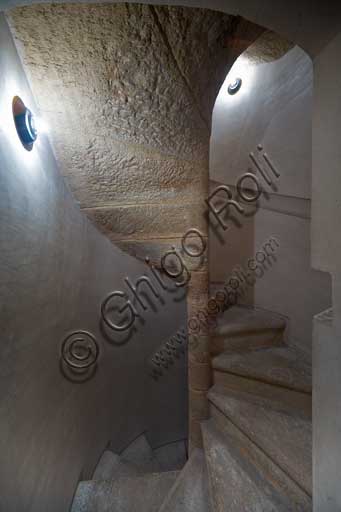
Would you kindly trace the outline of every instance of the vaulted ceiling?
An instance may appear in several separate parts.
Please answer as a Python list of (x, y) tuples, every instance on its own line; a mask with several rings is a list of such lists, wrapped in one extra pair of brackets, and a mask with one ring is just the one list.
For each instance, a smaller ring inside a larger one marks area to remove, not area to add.
[(209, 142), (212, 110), (222, 82), (236, 58), (258, 38), (249, 56), (276, 58), (288, 49), (287, 42), (268, 32), (260, 39), (264, 29), (240, 18), (208, 10), (177, 7), (159, 7), (135, 4), (46, 4), (19, 8), (9, 12), (8, 18), (39, 108), (49, 127), (49, 134), (60, 168), (81, 208), (112, 241), (123, 243), (139, 240), (145, 242), (150, 239), (169, 239), (181, 237), (186, 227), (205, 227), (200, 206), (207, 189)]

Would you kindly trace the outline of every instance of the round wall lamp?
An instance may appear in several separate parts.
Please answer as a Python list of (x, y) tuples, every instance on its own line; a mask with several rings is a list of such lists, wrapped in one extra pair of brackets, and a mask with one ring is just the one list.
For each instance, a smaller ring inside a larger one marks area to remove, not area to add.
[(31, 151), (36, 140), (38, 135), (37, 129), (35, 123), (34, 117), (31, 111), (27, 108), (22, 100), (16, 95), (13, 100), (12, 107), (14, 120), (18, 136), (22, 144), (26, 150)]
[(237, 93), (240, 89), (242, 85), (242, 79), (240, 78), (236, 78), (234, 82), (229, 84), (228, 89), (228, 93), (231, 95), (233, 95)]

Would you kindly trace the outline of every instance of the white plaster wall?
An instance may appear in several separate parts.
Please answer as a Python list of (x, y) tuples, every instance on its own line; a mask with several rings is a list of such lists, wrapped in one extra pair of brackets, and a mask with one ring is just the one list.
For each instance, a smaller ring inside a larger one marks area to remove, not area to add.
[[(236, 62), (226, 78), (216, 101), (213, 115), (210, 164), (211, 168), (210, 176), (211, 180), (234, 185), (239, 177), (250, 168), (249, 151), (257, 152), (257, 145), (262, 144), (282, 175), (275, 184), (279, 190), (272, 191), (284, 196), (292, 196), (302, 198), (310, 198), (311, 192), (311, 126), (313, 74), (311, 61), (304, 51), (296, 46), (281, 58), (270, 63), (257, 64), (242, 56)], [(243, 81), (241, 89), (236, 95), (232, 96), (227, 93), (228, 84), (239, 75)], [(267, 192), (272, 193), (271, 188), (265, 188)]]
[(312, 189), (314, 225), (312, 231), (313, 256), (312, 263), (314, 267), (332, 273), (334, 277), (334, 295), (333, 299), (335, 318), (340, 318), (341, 308), (340, 278), (341, 238), (339, 234), (339, 221), (341, 214), (341, 174), (340, 170), (341, 154), (340, 134), (341, 130), (341, 70), (337, 64), (340, 60), (341, 46), (341, 33), (323, 50), (314, 63), (314, 88), (315, 98), (313, 116), (313, 176)]
[[(121, 251), (94, 228), (77, 206), (60, 173), (47, 137), (41, 133), (33, 150), (29, 153), (21, 145), (16, 133), (12, 115), (12, 98), (18, 93), (36, 115), (37, 109), (4, 17), (0, 16), (0, 328), (0, 510), (8, 512), (59, 512), (68, 510), (79, 479), (89, 478), (104, 449), (110, 444), (119, 453), (140, 433), (145, 431), (153, 447), (187, 436), (187, 359), (181, 359), (157, 382), (149, 376), (148, 358), (186, 322), (186, 304), (178, 294), (160, 292), (163, 300), (148, 309), (128, 336), (117, 338), (117, 333), (104, 333), (99, 307), (109, 292), (116, 290), (127, 291), (123, 278), (129, 277), (132, 283), (148, 272), (146, 265)], [(65, 378), (60, 368), (61, 344), (67, 333), (80, 330), (89, 330), (96, 337), (100, 351), (96, 372), (91, 379), (77, 382)]]
[[(270, 63), (254, 64), (241, 57), (230, 71), (216, 101), (213, 116), (210, 161), (210, 179), (214, 182), (230, 185), (236, 194), (235, 186), (238, 178), (246, 172), (256, 173), (264, 190), (256, 211), (251, 207), (244, 205), (247, 215), (234, 215), (240, 225), (230, 221), (230, 229), (225, 232), (221, 231), (225, 244), (221, 242), (212, 229), (210, 239), (210, 278), (212, 283), (223, 282), (236, 264), (242, 264), (255, 255), (258, 249), (271, 236), (275, 236), (280, 243), (275, 262), (262, 278), (257, 281), (247, 300), (257, 306), (285, 315), (288, 319), (288, 340), (310, 352), (312, 343), (312, 321), (314, 315), (330, 306), (331, 302), (330, 276), (311, 269), (310, 219), (311, 195), (311, 133), (312, 111), (313, 73), (311, 60), (300, 48), (295, 47), (283, 57)], [(274, 186), (269, 186), (263, 179), (249, 156), (252, 151), (272, 180)], [(227, 93), (228, 84), (237, 76), (242, 78), (243, 83), (239, 92), (233, 96)], [(279, 179), (272, 173), (262, 157), (265, 151), (280, 174)], [(256, 149), (261, 143), (263, 151)]]
[(341, 381), (341, 361), (340, 332), (335, 325), (335, 317), (331, 309), (316, 316), (314, 326), (313, 371), (313, 508), (314, 512), (334, 512), (341, 509), (340, 472), (341, 448), (340, 442), (341, 426), (341, 397), (340, 393)]
[(333, 512), (341, 509), (340, 469), (341, 453), (341, 414), (340, 391), (341, 361), (341, 240), (339, 224), (341, 211), (340, 191), (341, 187), (341, 146), (340, 142), (341, 124), (341, 71), (339, 65), (341, 50), (341, 33), (325, 47), (314, 62), (314, 86), (315, 96), (313, 116), (313, 154), (312, 211), (313, 216), (312, 233), (312, 263), (314, 267), (327, 271), (331, 274), (333, 282), (333, 311), (315, 318), (314, 335), (313, 372), (314, 383), (313, 387), (314, 457), (314, 512)]

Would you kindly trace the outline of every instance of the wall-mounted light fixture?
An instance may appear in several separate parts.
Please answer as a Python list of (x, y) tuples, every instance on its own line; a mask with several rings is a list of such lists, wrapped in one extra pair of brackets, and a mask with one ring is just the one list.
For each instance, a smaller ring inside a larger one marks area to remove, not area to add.
[(26, 150), (31, 151), (35, 142), (37, 138), (38, 134), (33, 114), (25, 105), (23, 101), (18, 96), (14, 96), (12, 107), (14, 120), (18, 136), (22, 144)]
[(240, 78), (236, 78), (234, 82), (229, 84), (228, 89), (228, 93), (231, 95), (233, 95), (237, 93), (240, 89), (242, 85), (242, 79)]

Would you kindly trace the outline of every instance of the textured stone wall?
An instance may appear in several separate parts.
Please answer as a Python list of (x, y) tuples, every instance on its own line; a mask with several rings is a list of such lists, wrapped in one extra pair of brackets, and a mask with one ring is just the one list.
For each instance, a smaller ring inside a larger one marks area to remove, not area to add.
[[(240, 53), (261, 33), (262, 29), (241, 19), (208, 10), (123, 4), (90, 5), (62, 4), (19, 8), (9, 13), (9, 21), (41, 111), (50, 128), (50, 135), (61, 170), (81, 208), (103, 233), (124, 250), (143, 260), (148, 254), (158, 266), (162, 254), (173, 246), (180, 250), (181, 239), (188, 229), (197, 228), (207, 238), (207, 223), (204, 200), (208, 190), (208, 162), (211, 115), (216, 96), (229, 68)], [(199, 420), (207, 415), (206, 392), (210, 384), (208, 333), (203, 330), (196, 348), (189, 355), (190, 419), (191, 440), (194, 445), (200, 444)], [(191, 264), (192, 275), (187, 296), (188, 315), (192, 316), (207, 303), (208, 287), (207, 257), (198, 265)]]

